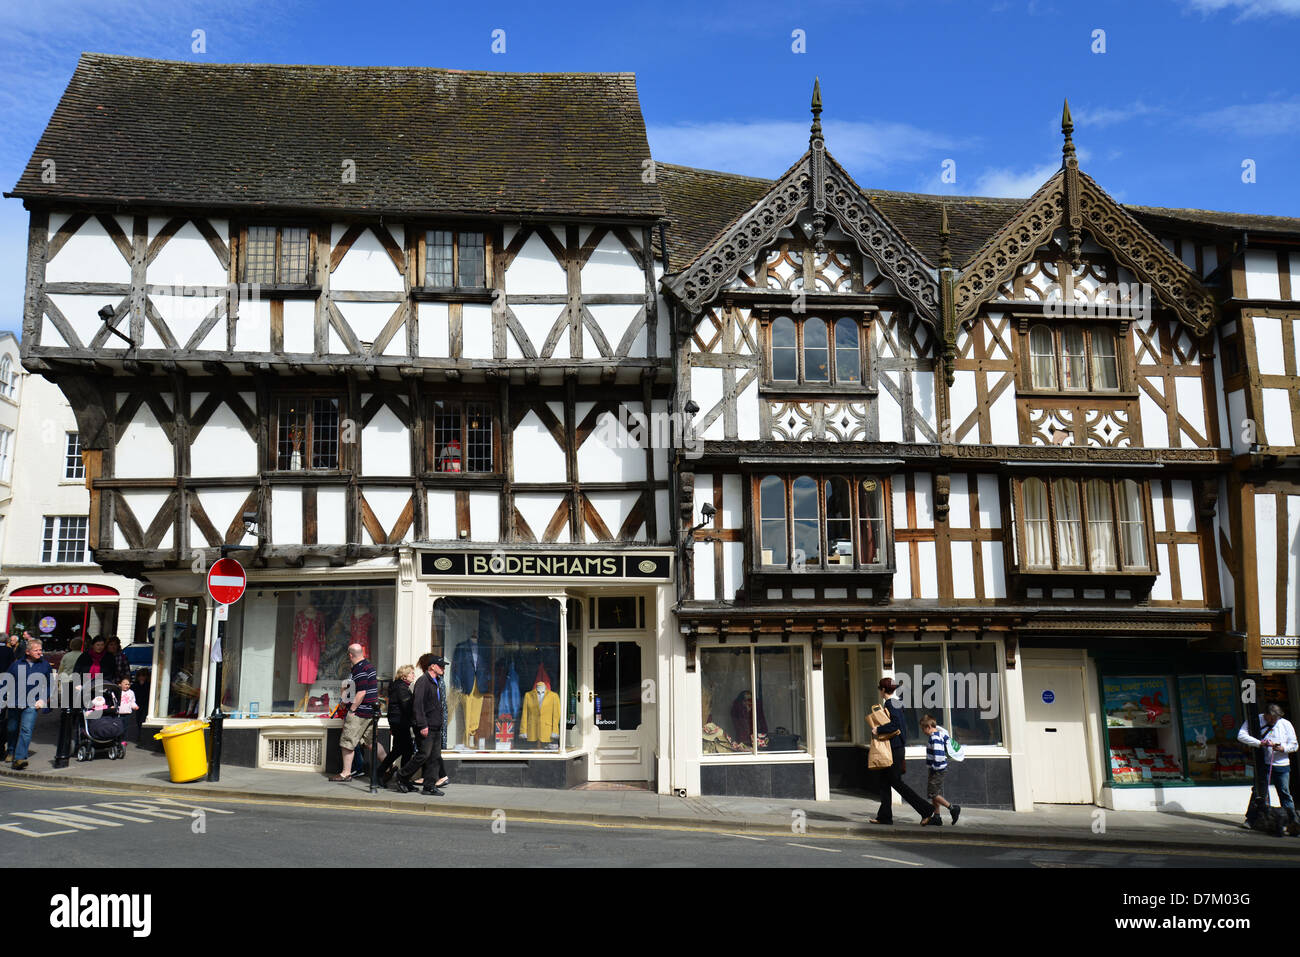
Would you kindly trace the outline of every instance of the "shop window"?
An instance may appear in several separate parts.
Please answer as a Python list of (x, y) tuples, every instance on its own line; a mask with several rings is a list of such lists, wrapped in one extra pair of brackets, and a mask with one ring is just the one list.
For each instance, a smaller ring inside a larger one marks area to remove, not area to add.
[(1156, 785), (1185, 779), (1180, 757), (1181, 741), (1174, 711), (1170, 679), (1166, 676), (1103, 676), (1102, 693), (1108, 742), (1110, 775), (1113, 783)]
[(433, 613), (434, 649), (448, 659), (449, 713), (447, 748), (458, 751), (533, 751), (558, 750), (561, 742), (565, 673), (561, 669), (560, 602), (547, 598), (485, 598), (449, 597), (436, 600)]
[(863, 381), (862, 328), (858, 319), (851, 317), (831, 319), (815, 316), (795, 319), (788, 316), (778, 316), (767, 327), (769, 365), (766, 382), (777, 387), (799, 386), (861, 388)]
[(88, 520), (86, 516), (45, 516), (41, 559), (41, 563), (82, 563), (86, 562), (87, 530)]
[(1246, 783), (1250, 778), (1248, 770), (1252, 762), (1248, 750), (1237, 741), (1237, 734), (1244, 720), (1237, 702), (1237, 683), (1231, 675), (1208, 676), (1184, 675), (1177, 678), (1183, 748), (1187, 757), (1187, 775), (1195, 783), (1212, 783), (1219, 782)]
[(11, 356), (5, 355), (0, 358), (0, 396), (11, 399), (15, 399), (16, 391), (16, 381), (17, 377), (12, 365)]
[(795, 569), (816, 567), (830, 570), (875, 567), (883, 570), (890, 562), (885, 519), (885, 480), (876, 477), (804, 476), (765, 476), (757, 481), (758, 509), (760, 519), (758, 549), (759, 564), (767, 569), (786, 567)]
[(426, 230), (419, 240), (420, 284), (427, 289), (455, 288), (483, 288), (486, 284), (486, 234), (481, 231), (445, 229)]
[(431, 413), (433, 431), (430, 470), (441, 473), (490, 473), (496, 471), (496, 416), (494, 403), (482, 401), (459, 401), (438, 399), (432, 402)]
[(853, 738), (853, 714), (850, 663), (850, 650), (846, 648), (825, 648), (823, 652), (823, 674), (825, 709), (826, 742), (851, 742)]
[(750, 754), (807, 751), (806, 710), (806, 684), (803, 648), (784, 647), (706, 648), (700, 651), (703, 751), (707, 754), (733, 753)]
[(85, 476), (79, 432), (67, 432), (66, 437), (66, 445), (64, 469), (64, 479), (69, 480), (82, 480)]
[(250, 588), (231, 610), (226, 632), (222, 697), (223, 706), (245, 718), (276, 714), (296, 714), (324, 717), (341, 705), (351, 670), (347, 649), (350, 644), (360, 644), (381, 678), (381, 692), (394, 672), (394, 587), (389, 584), (342, 583), (309, 588), (291, 583), (265, 584)]
[(339, 468), (340, 432), (340, 398), (327, 396), (280, 397), (278, 406), (277, 447), (276, 468), (282, 470), (333, 470)]
[(1036, 324), (1029, 329), (1027, 346), (1029, 359), (1028, 385), (1033, 391), (1114, 392), (1121, 388), (1121, 367), (1116, 334), (1113, 329), (1103, 326), (1087, 328), (1076, 324), (1055, 329), (1045, 324)]
[(603, 596), (591, 598), (591, 628), (595, 630), (638, 629), (645, 627), (645, 598), (637, 596)]
[(10, 467), (11, 463), (11, 442), (13, 434), (12, 430), (5, 428), (0, 428), (0, 482), (7, 483), (11, 481)]
[(245, 231), (242, 281), (267, 286), (307, 286), (312, 284), (313, 240), (312, 230), (306, 227), (280, 227), (264, 225), (249, 225)]
[(953, 642), (942, 645), (896, 647), (894, 652), (895, 678), (903, 688), (899, 693), (909, 745), (921, 745), (920, 719), (929, 712), (963, 745), (1003, 745), (1001, 684), (996, 645), (991, 642)]
[[(204, 710), (201, 695), (204, 662), (202, 656), (205, 625), (202, 601), (198, 599), (167, 599), (162, 603), (158, 625), (151, 630), (150, 637), (156, 645), (157, 668), (152, 681), (152, 692), (154, 696), (154, 716), (175, 718), (196, 717)], [(243, 601), (233, 606), (231, 618), (237, 618)], [(227, 654), (227, 670), (232, 656)]]
[(1013, 481), (1023, 533), (1022, 568), (1031, 571), (1058, 570), (1091, 573), (1144, 572), (1152, 568), (1147, 530), (1146, 501), (1149, 493), (1146, 484), (1129, 479), (1090, 479), (1082, 481), (1071, 478), (1042, 479), (1033, 477)]

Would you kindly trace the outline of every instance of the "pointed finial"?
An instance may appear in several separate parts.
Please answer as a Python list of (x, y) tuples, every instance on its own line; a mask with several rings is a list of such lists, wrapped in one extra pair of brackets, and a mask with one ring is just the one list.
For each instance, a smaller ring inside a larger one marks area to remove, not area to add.
[(813, 117), (813, 121), (811, 126), (810, 141), (820, 140), (822, 137), (822, 130), (820, 118), (823, 109), (820, 89), (819, 78), (815, 78), (814, 87), (811, 104), (811, 110)]
[(941, 221), (939, 234), (940, 238), (940, 268), (949, 269), (952, 265), (949, 241), (950, 232), (946, 204), (942, 204), (941, 209)]
[(1062, 133), (1064, 137), (1063, 152), (1063, 165), (1070, 166), (1077, 166), (1077, 159), (1072, 137), (1074, 126), (1068, 104), (1068, 98), (1064, 102), (1061, 125)]

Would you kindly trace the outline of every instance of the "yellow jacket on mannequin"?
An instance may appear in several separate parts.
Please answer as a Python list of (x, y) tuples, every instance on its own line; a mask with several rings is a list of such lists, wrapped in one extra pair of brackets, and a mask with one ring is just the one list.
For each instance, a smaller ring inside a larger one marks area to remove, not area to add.
[(520, 728), (521, 733), (526, 740), (536, 743), (549, 743), (554, 736), (558, 736), (560, 729), (561, 706), (559, 695), (549, 689), (546, 684), (546, 690), (540, 702), (535, 685), (525, 693)]

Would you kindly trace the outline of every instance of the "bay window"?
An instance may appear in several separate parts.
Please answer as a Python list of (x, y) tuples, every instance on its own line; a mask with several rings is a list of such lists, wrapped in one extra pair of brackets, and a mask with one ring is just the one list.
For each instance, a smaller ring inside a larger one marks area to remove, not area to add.
[(757, 511), (759, 516), (758, 564), (768, 569), (814, 567), (830, 570), (877, 567), (883, 571), (888, 563), (885, 516), (886, 498), (885, 480), (871, 476), (789, 476), (767, 475), (756, 480)]
[(862, 329), (858, 319), (849, 316), (832, 319), (814, 316), (798, 319), (779, 315), (767, 326), (768, 348), (767, 382), (778, 387), (805, 385), (816, 387), (846, 386), (861, 387), (863, 380)]
[(1149, 571), (1151, 566), (1145, 502), (1148, 495), (1145, 483), (1129, 479), (1026, 478), (1012, 481), (1023, 539), (1018, 542), (1022, 568), (1031, 572), (1052, 570), (1103, 573)]
[(1029, 388), (1034, 390), (1084, 392), (1115, 392), (1121, 389), (1120, 361), (1115, 330), (1105, 326), (1070, 325), (1058, 329), (1039, 323), (1028, 329)]

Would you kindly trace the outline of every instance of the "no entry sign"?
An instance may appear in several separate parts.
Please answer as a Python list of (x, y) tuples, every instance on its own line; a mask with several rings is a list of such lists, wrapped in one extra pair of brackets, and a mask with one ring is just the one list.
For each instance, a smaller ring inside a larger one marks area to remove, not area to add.
[(244, 592), (246, 584), (246, 575), (244, 569), (237, 560), (230, 558), (221, 558), (210, 567), (207, 577), (208, 592), (216, 603), (228, 605), (238, 601)]

